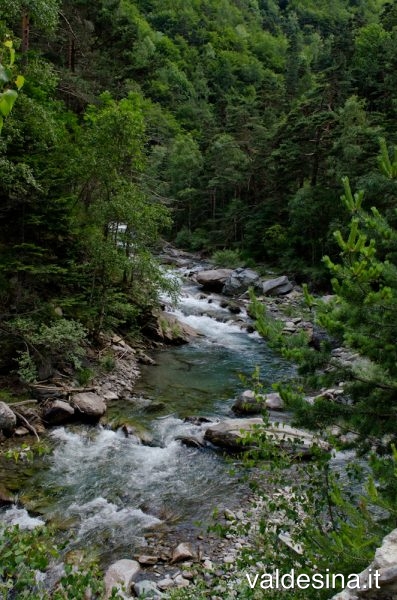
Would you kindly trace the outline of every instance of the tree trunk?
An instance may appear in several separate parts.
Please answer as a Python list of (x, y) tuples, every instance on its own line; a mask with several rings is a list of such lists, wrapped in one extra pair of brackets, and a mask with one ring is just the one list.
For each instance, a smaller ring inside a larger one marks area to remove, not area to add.
[(30, 21), (28, 12), (25, 11), (22, 16), (22, 42), (21, 51), (24, 53), (28, 51), (29, 49), (29, 43), (30, 25)]

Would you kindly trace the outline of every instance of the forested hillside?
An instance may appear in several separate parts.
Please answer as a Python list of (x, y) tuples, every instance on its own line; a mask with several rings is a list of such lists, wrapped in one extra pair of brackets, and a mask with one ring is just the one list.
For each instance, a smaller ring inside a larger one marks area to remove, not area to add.
[[(256, 298), (251, 289), (251, 307), (229, 298), (218, 306), (228, 315), (210, 320), (214, 346), (231, 317), (246, 309), (266, 343), (255, 351), (274, 349), (295, 366), (287, 385), (276, 376), (264, 386), (278, 388), (281, 406), (294, 414), (295, 424), (317, 430), (331, 445), (315, 446), (311, 467), (255, 429), (252, 448), (248, 443), (248, 466), (265, 470), (251, 485), (264, 494), (266, 511), (256, 524), (264, 545), (257, 550), (268, 565), (348, 572), (366, 567), (384, 534), (396, 525), (396, 465), (397, 353), (396, 349), (397, 257), (397, 2), (379, 0), (0, 0), (0, 353), (1, 399), (11, 401), (13, 424), (28, 426), (21, 435), (38, 434), (17, 407), (37, 401), (21, 395), (56, 376), (73, 386), (64, 393), (86, 391), (97, 374), (105, 373), (108, 396), (126, 406), (137, 399), (113, 392), (120, 374), (109, 376), (123, 360), (134, 370), (144, 325), (158, 310), (163, 291), (176, 295), (175, 285), (156, 260), (166, 240), (185, 250), (202, 252), (200, 259), (217, 257), (220, 266), (255, 267), (254, 277), (270, 272), (309, 286), (295, 289), (285, 305), (280, 298)], [(0, 550), (12, 567), (0, 565), (0, 584), (14, 593), (12, 580), (24, 587), (22, 562), (32, 569), (25, 587), (38, 585), (36, 569), (44, 569), (40, 558), (50, 537), (25, 537), (17, 530), (0, 533)], [(119, 431), (108, 434), (140, 449), (167, 450), (167, 445), (156, 446), (119, 417), (108, 425)], [(71, 566), (68, 592), (58, 598), (85, 598), (102, 592), (101, 575), (75, 582)], [(363, 461), (343, 467), (347, 483), (330, 467), (330, 447), (359, 452)], [(181, 388), (196, 385), (190, 356), (174, 363), (186, 378)], [(258, 367), (249, 383), (254, 404), (263, 393)], [(125, 491), (111, 486), (110, 505), (118, 514)], [(206, 375), (201, 396), (223, 404)], [(8, 455), (22, 463), (33, 453), (27, 444)], [(174, 422), (186, 416), (161, 399), (156, 407), (172, 412)], [(241, 554), (244, 565), (261, 564), (252, 550)], [(137, 371), (119, 385), (131, 394)], [(208, 405), (193, 407), (188, 392), (183, 406), (202, 414)], [(191, 304), (214, 302), (198, 290)], [(207, 348), (197, 363), (217, 363)], [(246, 317), (232, 333), (238, 335), (253, 322)], [(286, 541), (284, 516), (295, 526)], [(151, 366), (155, 361), (139, 349), (139, 358)], [(104, 506), (107, 488), (96, 482)], [(130, 500), (136, 514), (147, 504)], [(147, 471), (163, 471), (168, 458)], [(322, 302), (316, 292), (335, 292)], [(328, 597), (325, 591), (313, 592), (311, 599)], [(194, 453), (208, 447), (193, 441)], [(240, 598), (260, 597), (250, 590)], [(126, 462), (127, 476), (136, 467)], [(47, 492), (62, 495), (61, 486)], [(171, 438), (179, 449), (182, 437)], [(309, 597), (298, 591), (295, 600)], [(179, 384), (172, 380), (171, 396)], [(78, 471), (80, 457), (72, 465)]]
[[(1, 307), (3, 332), (34, 340), (39, 336), (38, 323), (56, 318), (57, 327), (68, 329), (67, 319), (75, 319), (92, 333), (127, 322), (132, 326), (163, 285), (149, 249), (165, 234), (184, 248), (211, 251), (228, 248), (239, 252), (243, 262), (254, 260), (285, 269), (293, 276), (327, 285), (321, 258), (338, 252), (331, 232), (347, 226), (348, 217), (339, 204), (341, 177), (348, 174), (354, 188), (364, 189), (367, 206), (374, 204), (393, 219), (394, 185), (375, 168), (379, 136), (395, 143), (395, 115), (397, 9), (383, 0), (330, 2), (254, 0), (68, 0), (0, 1), (0, 39), (12, 39), (18, 55), (13, 70), (26, 79), (11, 113), (5, 119), (0, 141), (0, 249)], [(4, 47), (2, 62), (6, 65), (8, 48)]]

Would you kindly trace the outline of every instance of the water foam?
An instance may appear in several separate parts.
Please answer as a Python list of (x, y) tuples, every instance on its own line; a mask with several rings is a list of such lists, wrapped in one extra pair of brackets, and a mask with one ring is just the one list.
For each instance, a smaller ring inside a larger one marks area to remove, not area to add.
[(1, 519), (4, 524), (13, 526), (18, 525), (21, 529), (28, 530), (32, 530), (38, 527), (44, 526), (45, 522), (41, 518), (31, 517), (25, 509), (17, 508), (15, 505), (10, 508), (2, 515)]

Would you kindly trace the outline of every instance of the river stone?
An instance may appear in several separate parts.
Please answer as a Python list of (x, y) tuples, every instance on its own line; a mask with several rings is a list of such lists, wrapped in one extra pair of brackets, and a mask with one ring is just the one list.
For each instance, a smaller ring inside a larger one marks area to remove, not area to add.
[(203, 438), (202, 436), (186, 435), (180, 435), (175, 438), (176, 440), (181, 442), (185, 446), (197, 448), (201, 448), (205, 447), (205, 443)]
[(282, 276), (277, 278), (268, 280), (262, 283), (262, 290), (261, 290), (264, 295), (283, 295), (289, 293), (293, 288), (293, 284), (289, 280), (287, 276)]
[(233, 271), (229, 277), (226, 281), (222, 290), (222, 293), (229, 296), (239, 295), (247, 291), (250, 287), (255, 286), (258, 282), (260, 278), (259, 274), (252, 270), (243, 268), (239, 268)]
[[(263, 418), (241, 418), (239, 419), (227, 419), (213, 426), (208, 428), (205, 432), (204, 438), (217, 446), (233, 451), (241, 451), (254, 445), (244, 444), (245, 437), (260, 427), (264, 427)], [(294, 456), (305, 457), (311, 456), (313, 446), (317, 445), (324, 450), (330, 450), (329, 445), (313, 436), (309, 432), (280, 423), (271, 423), (265, 427), (265, 432), (274, 439), (275, 444), (291, 452)]]
[(169, 344), (179, 345), (189, 343), (193, 337), (197, 337), (199, 334), (196, 330), (187, 324), (180, 321), (173, 315), (169, 313), (161, 311), (153, 311), (151, 320), (145, 327), (145, 331), (153, 338), (162, 342)]
[(205, 289), (209, 291), (217, 292), (221, 292), (226, 282), (233, 272), (233, 269), (212, 269), (198, 272), (195, 277), (197, 282)]
[(174, 587), (175, 585), (175, 583), (173, 579), (172, 579), (167, 575), (165, 578), (157, 582), (157, 585), (160, 590), (166, 590)]
[(23, 426), (19, 426), (21, 427), (17, 427), (14, 431), (14, 436), (19, 437), (23, 437), (29, 435), (30, 433), (29, 429)]
[(155, 582), (148, 580), (142, 580), (135, 583), (134, 586), (134, 592), (137, 597), (141, 597), (149, 599), (161, 598), (163, 595), (158, 588)]
[(186, 543), (180, 543), (173, 551), (172, 556), (171, 563), (181, 562), (187, 560), (194, 558), (194, 554), (190, 544)]
[(105, 574), (104, 580), (105, 586), (105, 600), (107, 600), (111, 595), (114, 586), (118, 591), (122, 591), (123, 586), (128, 593), (134, 580), (140, 571), (140, 567), (138, 562), (130, 559), (122, 559), (109, 566)]
[(241, 451), (248, 447), (252, 447), (242, 443), (244, 436), (247, 432), (252, 431), (257, 427), (263, 426), (263, 419), (258, 417), (259, 418), (241, 419), (227, 419), (219, 423), (213, 425), (207, 428), (203, 438), (210, 442), (216, 446), (219, 446), (229, 450), (237, 451)]
[(138, 562), (142, 565), (155, 565), (158, 561), (159, 563), (159, 556), (145, 555), (140, 555), (138, 558)]
[(61, 400), (56, 400), (46, 404), (43, 410), (43, 418), (45, 422), (49, 425), (58, 425), (70, 421), (73, 417), (75, 411), (73, 407), (69, 404)]
[(15, 429), (16, 425), (16, 417), (14, 413), (10, 407), (4, 402), (0, 402), (0, 430), (9, 433)]
[(205, 423), (211, 423), (213, 419), (203, 416), (190, 415), (184, 418), (184, 422), (188, 422), (193, 424), (194, 425), (200, 426)]
[(91, 421), (97, 421), (105, 414), (106, 410), (106, 405), (104, 401), (101, 397), (96, 394), (92, 392), (84, 392), (73, 395), (72, 402), (76, 410), (76, 414), (80, 413), (80, 415), (87, 419)]
[(182, 576), (182, 574), (178, 574), (174, 579), (174, 581), (177, 587), (180, 588), (187, 587), (190, 585), (190, 581)]
[(278, 393), (276, 392), (256, 396), (254, 392), (250, 390), (247, 390), (242, 393), (233, 405), (232, 409), (235, 413), (240, 415), (247, 414), (258, 414), (266, 409), (278, 411), (282, 411), (284, 408), (284, 404), (282, 399)]

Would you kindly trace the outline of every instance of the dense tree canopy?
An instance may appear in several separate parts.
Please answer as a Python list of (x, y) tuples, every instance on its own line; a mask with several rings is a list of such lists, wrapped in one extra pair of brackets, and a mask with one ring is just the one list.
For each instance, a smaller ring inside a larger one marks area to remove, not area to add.
[[(321, 258), (326, 252), (333, 260), (339, 251), (331, 231), (348, 226), (348, 212), (338, 204), (340, 179), (348, 174), (354, 187), (365, 189), (367, 198), (392, 218), (394, 195), (386, 178), (379, 175), (374, 158), (380, 135), (395, 143), (395, 48), (397, 21), (393, 5), (383, 1), (293, 2), (245, 0), (185, 0), (181, 2), (158, 0), (128, 0), (13, 2), (0, 0), (0, 34), (4, 40), (13, 39), (19, 62), (16, 67), (26, 81), (12, 112), (5, 119), (0, 144), (0, 177), (1, 311), (11, 331), (13, 316), (37, 311), (47, 318), (57, 306), (68, 318), (78, 318), (92, 332), (136, 317), (156, 295), (161, 277), (156, 271), (148, 249), (174, 220), (170, 235), (184, 246), (211, 252), (225, 247), (239, 251), (243, 258), (274, 264), (296, 277), (326, 284), (327, 276)], [(2, 78), (3, 90), (15, 101), (18, 85)]]

